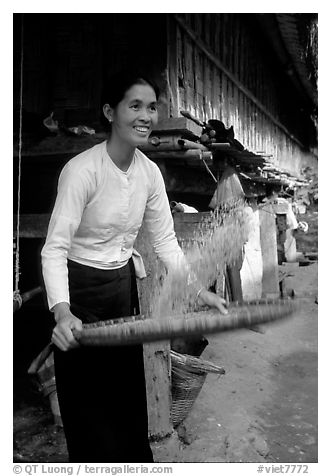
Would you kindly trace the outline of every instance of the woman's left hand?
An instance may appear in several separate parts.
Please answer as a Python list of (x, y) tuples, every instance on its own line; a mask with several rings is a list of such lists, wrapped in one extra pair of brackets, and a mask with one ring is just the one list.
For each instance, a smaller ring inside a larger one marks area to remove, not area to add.
[(228, 309), (227, 311), (226, 304), (227, 304), (225, 300), (216, 294), (209, 291), (206, 290), (208, 289), (203, 288), (199, 293), (198, 299), (199, 297), (199, 299), (202, 303), (211, 307), (217, 308), (220, 312), (220, 313), (225, 315), (228, 314)]

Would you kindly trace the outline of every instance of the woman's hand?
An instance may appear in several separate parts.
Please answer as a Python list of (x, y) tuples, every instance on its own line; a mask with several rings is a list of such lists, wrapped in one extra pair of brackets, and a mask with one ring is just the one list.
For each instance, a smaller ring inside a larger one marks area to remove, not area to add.
[(55, 320), (57, 324), (53, 330), (52, 341), (60, 350), (65, 351), (69, 350), (78, 346), (79, 344), (75, 338), (72, 332), (74, 329), (78, 331), (82, 331), (82, 321), (72, 314), (68, 303), (62, 302), (54, 305), (54, 314)]
[(226, 308), (226, 301), (222, 298), (220, 297), (216, 294), (206, 290), (204, 287), (198, 294), (198, 298), (200, 299), (202, 303), (211, 307), (215, 307), (219, 310), (221, 314), (228, 314), (228, 310)]

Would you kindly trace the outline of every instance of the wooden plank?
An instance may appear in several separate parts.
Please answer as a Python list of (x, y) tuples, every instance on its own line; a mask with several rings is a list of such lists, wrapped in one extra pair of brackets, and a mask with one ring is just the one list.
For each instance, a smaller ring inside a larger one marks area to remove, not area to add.
[(211, 102), (212, 118), (219, 119), (220, 119), (220, 92), (221, 94), (220, 87), (220, 80), (219, 73), (213, 65), (211, 65)]
[(239, 137), (238, 136), (239, 130), (239, 105), (239, 95), (240, 91), (238, 89), (234, 84), (233, 87), (233, 110), (234, 118), (233, 123), (235, 136)]
[(238, 77), (236, 78), (240, 79), (240, 74), (239, 67), (240, 57), (239, 42), (240, 40), (239, 35), (240, 31), (239, 20), (237, 16), (238, 15), (234, 15), (234, 29), (233, 33), (234, 37), (234, 74)]
[(241, 15), (240, 14), (238, 33), (238, 63), (239, 61), (238, 68), (239, 68), (238, 75), (240, 82), (244, 83), (244, 63), (243, 61), (245, 49), (244, 39), (243, 24)]
[(194, 102), (195, 114), (200, 120), (205, 121), (205, 116), (203, 106), (203, 100), (204, 80), (203, 75), (204, 77), (203, 66), (203, 57), (200, 52), (196, 45), (193, 45), (194, 67), (194, 78), (195, 84), (194, 93)]
[(190, 95), (189, 91), (190, 87), (189, 80), (189, 73), (193, 66), (191, 62), (191, 54), (187, 40), (186, 35), (182, 35), (182, 55), (183, 73), (184, 101), (185, 109), (191, 111), (190, 104)]
[(225, 17), (224, 26), (224, 45), (225, 49), (224, 60), (224, 64), (230, 74), (230, 53), (231, 55), (230, 48), (230, 43), (229, 39), (230, 35), (229, 27), (230, 19), (230, 15), (231, 14), (227, 13), (223, 16)]
[[(24, 214), (20, 216), (20, 225), (19, 234), (20, 238), (45, 238), (47, 234), (48, 225), (50, 217), (50, 214)], [(13, 232), (15, 238), (17, 235), (17, 217), (16, 214), (13, 218)]]
[(197, 213), (175, 213), (173, 216), (174, 222), (174, 226), (177, 238), (180, 242), (185, 240), (188, 241), (192, 239), (194, 233), (198, 228), (202, 221), (207, 219), (210, 215), (210, 212), (199, 212)]
[(212, 163), (212, 151), (203, 151), (196, 149), (190, 149), (188, 150), (168, 151), (152, 152), (146, 151), (146, 155), (152, 160), (156, 160), (165, 159), (176, 162), (177, 159), (185, 160), (188, 163), (201, 163), (202, 159), (208, 164), (211, 165)]
[(214, 67), (214, 74), (215, 94), (215, 110), (216, 108), (215, 114), (215, 118), (221, 120), (222, 109), (221, 102), (221, 72), (217, 70), (218, 69)]
[(256, 149), (259, 151), (262, 151), (263, 149), (261, 137), (261, 116), (260, 111), (257, 111), (256, 120), (256, 139), (257, 145)]
[(248, 100), (245, 98), (244, 103), (244, 125), (245, 123), (243, 138), (243, 142), (245, 146), (245, 147), (249, 149), (249, 144), (250, 126), (249, 109), (249, 105), (250, 101), (246, 101)]
[(221, 78), (222, 82), (221, 91), (221, 112), (222, 110), (221, 119), (226, 126), (228, 122), (228, 107), (227, 86), (227, 79), (226, 75), (222, 72), (221, 73), (222, 77)]
[(199, 111), (197, 107), (198, 103), (197, 97), (199, 88), (199, 80), (201, 83), (201, 79), (196, 72), (199, 71), (198, 62), (197, 51), (196, 47), (189, 37), (185, 36), (185, 42), (188, 56), (186, 59), (186, 69), (185, 67), (187, 78), (187, 109), (195, 116), (199, 117)]
[[(252, 70), (251, 83), (255, 85), (256, 85), (257, 88), (255, 93), (257, 97), (265, 107), (264, 101), (262, 87), (261, 67), (260, 62), (256, 60), (256, 56), (254, 59), (254, 67)], [(254, 42), (254, 53), (254, 57), (256, 53), (256, 46)]]
[(249, 134), (249, 128), (248, 109), (248, 100), (245, 96), (244, 98), (243, 105), (243, 114), (245, 126), (244, 125), (243, 136), (243, 142), (245, 146), (246, 147), (247, 147), (249, 140), (248, 138)]
[(179, 98), (178, 75), (178, 60), (177, 62), (178, 53), (177, 49), (178, 47), (177, 38), (177, 34), (178, 28), (176, 24), (169, 14), (167, 16), (167, 81), (168, 89), (169, 117), (178, 116), (179, 114)]
[[(87, 136), (69, 136), (63, 133), (61, 133), (56, 136), (50, 136), (46, 137), (37, 144), (29, 146), (23, 142), (22, 157), (29, 156), (29, 157), (36, 156), (52, 156), (65, 154), (66, 155), (75, 155), (101, 142), (107, 138), (106, 133), (99, 133)], [(16, 142), (13, 149), (14, 157), (18, 157), (18, 145)]]
[(255, 104), (252, 105), (253, 123), (253, 149), (251, 149), (255, 151), (259, 149), (257, 147), (257, 143), (256, 132), (257, 128), (256, 124), (257, 120), (257, 111), (255, 105)]
[(217, 56), (222, 64), (224, 64), (225, 46), (224, 44), (225, 40), (225, 31), (224, 33), (225, 25), (225, 16), (224, 14), (220, 14), (219, 16), (220, 22), (220, 27), (219, 46), (219, 53)]
[(253, 49), (255, 45), (252, 44), (251, 36), (248, 31), (247, 38), (247, 42), (246, 65), (246, 69), (247, 73), (246, 82), (248, 90), (252, 92), (259, 101), (260, 99), (258, 95), (257, 96), (256, 85), (256, 81), (254, 80), (255, 70), (256, 65), (255, 50), (253, 53)]
[(179, 105), (179, 109), (186, 109), (185, 102), (185, 83), (184, 79), (185, 75), (185, 65), (184, 42), (184, 33), (182, 29), (177, 25), (176, 32), (177, 30), (177, 58), (178, 80), (178, 89)]
[[(231, 32), (232, 30), (231, 38), (232, 44), (231, 53), (232, 71), (234, 76), (238, 78), (238, 40), (237, 15), (232, 13), (231, 17), (232, 21)], [(234, 119), (233, 123), (234, 127), (234, 131), (238, 136), (239, 128), (239, 113), (238, 109), (239, 97), (239, 93), (240, 91), (234, 83), (233, 88), (233, 101)]]
[(225, 124), (228, 128), (231, 124), (231, 99), (230, 94), (231, 82), (227, 77), (226, 79), (226, 88), (225, 92), (226, 98), (226, 122)]
[(238, 76), (236, 70), (236, 56), (237, 52), (236, 45), (237, 38), (236, 19), (236, 14), (231, 14), (231, 70), (233, 75), (237, 78), (238, 78)]
[[(148, 425), (149, 437), (153, 440), (159, 440), (170, 436), (173, 432), (173, 428), (171, 420), (171, 408), (172, 402), (170, 390), (171, 390), (171, 378), (170, 345), (169, 341), (163, 341), (158, 343), (144, 344), (144, 360), (146, 387), (148, 414)], [(140, 298), (143, 291), (147, 287), (147, 283), (139, 284), (140, 292)]]
[(189, 27), (195, 29), (195, 15), (190, 13), (187, 13), (181, 16), (185, 17), (184, 18), (184, 20)]
[(217, 18), (217, 14), (213, 13), (209, 14), (208, 15), (209, 19), (207, 23), (206, 22), (206, 27), (208, 38), (208, 43), (211, 50), (215, 53), (216, 53), (216, 47), (215, 43), (217, 32), (216, 33), (218, 19)]
[(265, 127), (265, 116), (263, 113), (261, 116), (261, 130), (262, 146), (262, 150), (264, 150), (267, 154), (268, 152), (268, 147), (266, 134)]
[(243, 56), (243, 83), (245, 87), (249, 89), (248, 75), (249, 71), (249, 37), (248, 35), (246, 25), (243, 32), (244, 36), (243, 42), (245, 46), (245, 50)]
[[(143, 345), (148, 417), (148, 432), (155, 461), (167, 461), (164, 451), (170, 446), (175, 456), (179, 451), (179, 441), (173, 429), (171, 418), (171, 407), (172, 403), (171, 388), (171, 374), (170, 341), (163, 341)], [(144, 227), (141, 227), (135, 243), (135, 248), (139, 251), (143, 258), (147, 276), (144, 280), (137, 280), (140, 308), (140, 312), (151, 318), (151, 313), (150, 304), (153, 291), (153, 285), (158, 268), (158, 260), (151, 247), (149, 237)], [(154, 444), (155, 441), (163, 443)]]
[(186, 245), (192, 241), (196, 235), (196, 233), (202, 223), (207, 220), (210, 216), (211, 212), (199, 212), (197, 213), (178, 213), (174, 214), (174, 226), (177, 238), (181, 246), (184, 244)]
[(228, 84), (228, 92), (229, 112), (229, 126), (234, 125), (234, 107), (235, 109), (234, 100), (234, 85), (232, 81), (229, 81)]
[(205, 42), (211, 50), (212, 51), (214, 51), (211, 40), (213, 38), (214, 20), (213, 14), (207, 13), (203, 15), (203, 37)]
[[(221, 119), (227, 126), (228, 118), (228, 114), (227, 83), (227, 76), (223, 70), (220, 70), (221, 76), (221, 112), (222, 110)], [(221, 37), (220, 52), (220, 56), (222, 59), (222, 63), (225, 64), (226, 50), (226, 32), (225, 30), (226, 14), (221, 14)]]
[(245, 119), (243, 116), (243, 107), (244, 95), (239, 90), (238, 109), (239, 121), (238, 136), (238, 140), (243, 143), (244, 143), (243, 138), (243, 133), (244, 129), (246, 126)]
[(202, 20), (203, 14), (199, 13), (201, 14), (193, 14), (195, 18), (195, 31), (198, 37), (201, 38), (202, 36)]
[[(147, 143), (139, 146), (140, 150), (145, 153), (148, 152), (152, 152), (164, 150), (168, 151), (171, 150), (182, 150), (183, 148), (178, 141), (182, 141), (182, 134), (178, 133), (170, 132), (166, 133), (163, 131), (158, 135), (154, 133), (149, 139)], [(189, 143), (195, 144), (195, 143), (189, 140)], [(185, 148), (191, 148), (190, 146)]]
[(223, 16), (218, 13), (214, 13), (213, 15), (214, 21), (214, 31), (212, 31), (212, 35), (214, 40), (214, 50), (216, 57), (218, 57), (221, 61), (221, 49), (220, 47), (222, 42), (221, 31), (221, 21), (222, 23), (221, 16)]
[(211, 64), (208, 59), (204, 59), (204, 107), (206, 116), (206, 120), (210, 119), (215, 117), (213, 111), (213, 109), (214, 87), (212, 80), (212, 70), (213, 68)]
[(192, 133), (195, 135), (200, 136), (201, 134), (202, 128), (196, 124), (192, 121), (182, 116), (178, 117), (164, 118), (155, 126), (153, 130), (158, 132), (162, 131), (183, 132), (187, 131)]
[(254, 151), (253, 143), (254, 133), (253, 127), (254, 123), (253, 110), (253, 105), (250, 101), (248, 104), (249, 123), (250, 130), (249, 131), (249, 141), (248, 145), (249, 149), (250, 150)]
[[(180, 452), (180, 443), (176, 433), (174, 433), (171, 420), (171, 372), (170, 349), (169, 340), (164, 342), (149, 344), (144, 344), (144, 358), (147, 398), (148, 406), (149, 428), (149, 435), (152, 441), (151, 446), (156, 461), (173, 461)], [(149, 305), (150, 299), (153, 292), (153, 281), (157, 268), (157, 258), (151, 251), (148, 236), (145, 229), (141, 228), (136, 243), (136, 248), (142, 254), (148, 276), (139, 285), (139, 291), (141, 306), (141, 311), (150, 312)], [(190, 236), (201, 221), (207, 214), (177, 214), (174, 219), (176, 233), (180, 240), (185, 239), (181, 229), (179, 229), (178, 224), (185, 223), (185, 231), (190, 230)], [(161, 440), (161, 444), (157, 442)]]

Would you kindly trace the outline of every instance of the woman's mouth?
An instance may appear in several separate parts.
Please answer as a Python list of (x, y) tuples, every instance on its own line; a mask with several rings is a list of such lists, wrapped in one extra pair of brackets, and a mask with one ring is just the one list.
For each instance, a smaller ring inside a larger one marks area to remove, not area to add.
[(134, 129), (140, 134), (144, 134), (144, 135), (148, 133), (149, 133), (150, 129), (149, 127), (143, 126), (135, 126)]

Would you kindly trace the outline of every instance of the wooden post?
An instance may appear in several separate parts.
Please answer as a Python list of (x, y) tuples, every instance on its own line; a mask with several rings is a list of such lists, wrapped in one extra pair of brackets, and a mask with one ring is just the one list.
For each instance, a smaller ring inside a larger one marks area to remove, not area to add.
[[(177, 433), (173, 428), (171, 417), (172, 398), (171, 393), (171, 374), (170, 341), (164, 341), (150, 344), (144, 344), (144, 361), (148, 410), (149, 428), (149, 435), (155, 462), (174, 462), (178, 460), (181, 446)], [(151, 250), (148, 234), (143, 226), (136, 240), (135, 247), (143, 257), (147, 276), (144, 280), (138, 280), (138, 288), (140, 304), (140, 313), (150, 316), (150, 301), (154, 288), (153, 284), (157, 278), (158, 267), (156, 255)], [(189, 239), (192, 235), (193, 231), (199, 224), (203, 218), (210, 213), (201, 213), (187, 214), (181, 213), (174, 215), (175, 229), (179, 242)]]
[[(171, 407), (172, 403), (171, 392), (171, 375), (170, 344), (169, 340), (155, 343), (144, 344), (144, 359), (148, 416), (149, 437), (152, 451), (156, 462), (171, 462), (176, 461), (180, 448), (180, 442), (177, 433), (173, 428), (171, 417)], [(149, 238), (143, 226), (136, 240), (135, 247), (143, 257), (147, 277), (142, 280), (138, 280), (138, 289), (140, 305), (140, 312), (150, 318), (150, 299), (153, 293), (153, 282), (156, 278), (157, 264), (157, 258), (155, 254), (151, 252)]]
[[(172, 403), (171, 392), (171, 375), (170, 344), (168, 340), (144, 345), (144, 359), (149, 427), (149, 435), (155, 462), (173, 462), (178, 460), (178, 454), (180, 450), (180, 442), (176, 431), (174, 431), (171, 419), (171, 407)], [(147, 278), (138, 281), (138, 289), (141, 313), (148, 316), (150, 312), (149, 306), (150, 298), (153, 292), (153, 282), (157, 268), (157, 257), (146, 251), (150, 246), (146, 232), (143, 227), (138, 234), (135, 247), (142, 254), (147, 274)], [(44, 238), (47, 232), (47, 228), (50, 216), (49, 214), (21, 215), (20, 238)], [(14, 236), (16, 231), (16, 217), (14, 217)]]
[(260, 218), (260, 237), (262, 254), (263, 266), (262, 289), (262, 296), (268, 298), (279, 298), (278, 266), (277, 243), (277, 233), (275, 216), (273, 210), (272, 205), (269, 204), (264, 206), (259, 212)]
[(177, 50), (178, 46), (177, 35), (177, 30), (178, 28), (173, 19), (171, 19), (169, 13), (167, 16), (167, 73), (166, 71), (168, 81), (169, 113), (168, 117), (177, 117), (179, 114), (179, 99), (178, 76), (178, 67), (177, 58), (178, 54)]

